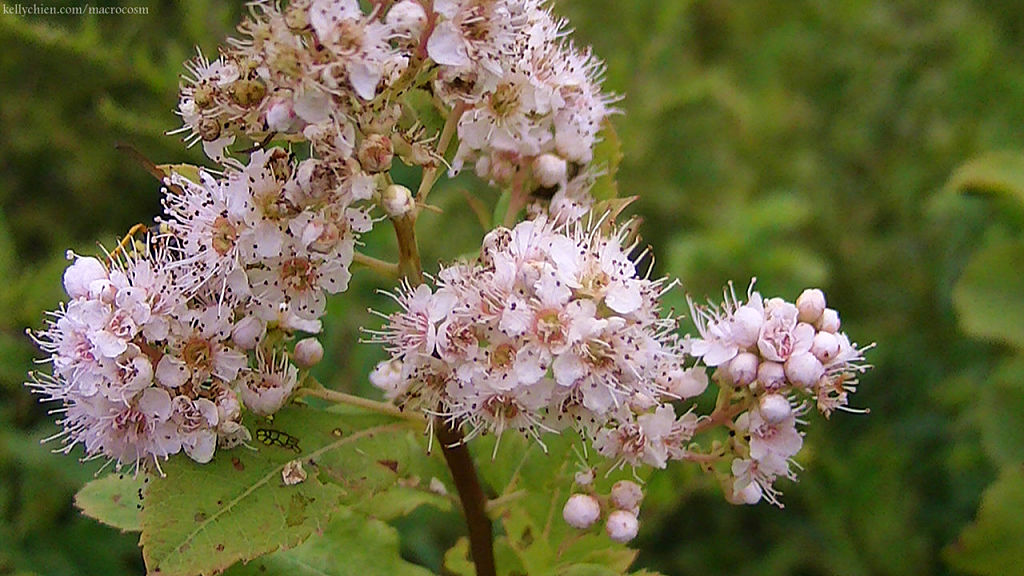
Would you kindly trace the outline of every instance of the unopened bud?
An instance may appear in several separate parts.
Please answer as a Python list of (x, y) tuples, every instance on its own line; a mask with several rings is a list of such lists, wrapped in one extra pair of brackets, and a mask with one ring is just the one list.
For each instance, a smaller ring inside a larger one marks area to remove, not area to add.
[(533, 161), (533, 170), (534, 176), (540, 185), (549, 188), (554, 187), (565, 182), (567, 175), (567, 161), (556, 155), (547, 153), (539, 156)]
[(411, 38), (417, 38), (421, 33), (427, 21), (427, 16), (423, 8), (420, 3), (414, 0), (404, 0), (395, 4), (388, 12), (385, 18), (385, 22), (391, 29), (394, 33)]
[(644, 496), (641, 486), (634, 482), (627, 480), (622, 480), (615, 483), (612, 488), (610, 494), (612, 503), (617, 509), (622, 510), (636, 512), (639, 508)]
[(773, 425), (781, 422), (788, 418), (792, 413), (792, 408), (787, 398), (780, 394), (771, 393), (764, 396), (759, 400), (759, 410), (762, 417), (766, 422)]
[(727, 365), (727, 375), (732, 383), (736, 387), (743, 387), (748, 385), (755, 381), (757, 375), (759, 359), (757, 355), (748, 352), (744, 352), (736, 355)]
[(253, 350), (262, 339), (266, 332), (266, 326), (264, 322), (255, 316), (244, 316), (234, 327), (232, 331), (232, 339), (236, 345), (245, 350)]
[(381, 193), (380, 204), (387, 215), (392, 218), (398, 218), (410, 212), (415, 206), (411, 191), (407, 188), (400, 185), (394, 184), (389, 186)]
[(795, 385), (806, 388), (813, 387), (824, 374), (825, 370), (823, 364), (812, 354), (808, 352), (803, 352), (792, 355), (785, 363), (785, 373), (788, 380)]
[(637, 516), (630, 511), (620, 510), (616, 510), (611, 513), (608, 518), (605, 525), (607, 533), (611, 539), (617, 542), (624, 543), (629, 541), (636, 537), (639, 527)]
[(293, 359), (299, 368), (307, 369), (319, 363), (322, 359), (324, 355), (324, 348), (317, 338), (313, 337), (308, 337), (296, 343), (293, 355)]
[(812, 342), (811, 353), (824, 364), (828, 364), (838, 356), (840, 352), (840, 340), (834, 333), (822, 331), (816, 334)]
[(838, 313), (836, 310), (827, 307), (823, 312), (816, 326), (820, 330), (825, 332), (834, 333), (838, 332), (841, 324)]
[(758, 367), (757, 374), (757, 382), (764, 388), (768, 390), (773, 390), (778, 389), (784, 386), (786, 378), (784, 366), (780, 363), (769, 361), (762, 361)]
[(820, 289), (805, 289), (796, 300), (796, 306), (798, 310), (798, 321), (814, 324), (818, 321), (826, 307), (826, 302), (824, 294)]
[(567, 524), (579, 529), (586, 529), (593, 525), (600, 516), (601, 511), (599, 502), (592, 496), (585, 494), (574, 494), (568, 500), (563, 509), (563, 517)]
[(764, 320), (763, 313), (751, 306), (745, 305), (738, 308), (733, 316), (732, 331), (732, 338), (736, 345), (742, 348), (749, 348), (757, 343)]
[(390, 169), (392, 162), (394, 153), (391, 141), (389, 137), (381, 134), (371, 134), (362, 140), (358, 148), (357, 157), (364, 171), (368, 173), (373, 174), (384, 172)]

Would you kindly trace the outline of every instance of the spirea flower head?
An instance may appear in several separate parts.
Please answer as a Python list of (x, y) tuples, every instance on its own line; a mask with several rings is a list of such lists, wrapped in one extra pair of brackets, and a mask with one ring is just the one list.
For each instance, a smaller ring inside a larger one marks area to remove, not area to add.
[(723, 304), (702, 306), (690, 301), (690, 309), (700, 337), (685, 339), (684, 348), (715, 370), (712, 378), (738, 400), (730, 407), (736, 418), (728, 426), (736, 433), (730, 441), (731, 465), (727, 497), (731, 502), (753, 504), (763, 499), (780, 506), (779, 493), (774, 484), (779, 477), (796, 479), (794, 458), (802, 447), (804, 434), (797, 427), (807, 423), (800, 418), (812, 404), (827, 417), (838, 409), (848, 409), (849, 394), (856, 390), (857, 375), (867, 369), (863, 354), (868, 347), (859, 347), (839, 330), (838, 316), (827, 308), (824, 293), (816, 289), (805, 290), (794, 304), (779, 298), (764, 299), (753, 287), (752, 282), (745, 302), (739, 300), (730, 286)]
[(228, 425), (229, 419), (237, 423), (238, 413), (223, 419), (217, 405), (233, 394), (227, 385), (245, 365), (245, 357), (224, 342), (231, 325), (208, 309), (194, 309), (177, 281), (178, 270), (173, 266), (173, 252), (163, 239), (152, 239), (140, 251), (112, 256), (105, 263), (93, 257), (76, 257), (63, 278), (69, 301), (53, 313), (44, 330), (31, 334), (51, 364), (51, 373), (34, 373), (29, 386), (46, 400), (60, 403), (60, 438), (65, 453), (82, 444), (87, 458), (106, 458), (120, 466), (133, 464), (136, 469), (182, 451), (200, 463), (212, 459), (222, 430), (238, 438), (239, 428)]
[(263, 322), (274, 321), (282, 312), (313, 322), (325, 312), (326, 295), (346, 290), (350, 276), (350, 266), (358, 236), (373, 225), (366, 209), (354, 204), (369, 198), (374, 188), (358, 175), (340, 175), (335, 169), (315, 159), (296, 162), (281, 148), (254, 151), (247, 165), (238, 165), (219, 178), (202, 171), (196, 183), (174, 173), (165, 196), (166, 226), (181, 243), (183, 257), (173, 265), (179, 270), (184, 288), (191, 293), (203, 287), (219, 295), (230, 293), (245, 302)]
[(402, 120), (407, 114), (398, 103), (413, 93), (433, 93), (441, 115), (448, 117), (460, 144), (450, 165), (453, 174), (469, 164), (486, 180), (507, 185), (515, 174), (530, 179), (526, 185), (549, 189), (557, 196), (553, 204), (571, 209), (576, 217), (589, 208), (587, 177), (574, 181), (568, 174), (578, 174), (593, 160), (593, 148), (616, 99), (600, 89), (604, 65), (588, 51), (569, 42), (566, 25), (537, 0), (441, 0), (432, 3), (398, 2), (365, 12), (355, 0), (298, 0), (283, 4), (262, 0), (252, 3), (249, 17), (239, 27), (240, 37), (230, 40), (215, 60), (199, 54), (191, 63), (181, 85), (178, 109), (190, 145), (201, 141), (208, 156), (221, 164), (230, 163), (227, 148), (241, 135), (256, 144), (274, 136), (311, 142), (315, 158), (360, 165), (370, 175), (388, 171), (395, 156), (407, 163), (432, 167), (443, 162), (446, 151), (429, 146), (440, 134), (428, 134), (421, 123)]
[[(604, 234), (601, 227), (567, 226), (540, 219), (522, 222), (513, 229), (499, 228), (487, 235), (479, 259), (473, 264), (459, 263), (441, 269), (436, 288), (406, 286), (394, 296), (401, 310), (384, 317), (388, 323), (369, 340), (383, 344), (392, 358), (379, 366), (372, 381), (403, 406), (439, 414), (457, 425), (466, 425), (471, 433), (517, 431), (539, 438), (543, 432), (574, 426), (590, 437), (619, 439), (605, 441), (608, 456), (663, 466), (668, 449), (661, 442), (670, 442), (677, 447), (689, 436), (668, 405), (650, 412), (660, 401), (678, 398), (669, 391), (671, 378), (684, 370), (674, 319), (660, 316), (659, 299), (672, 283), (640, 276), (629, 254), (634, 250), (622, 230)], [(648, 429), (652, 443), (637, 455), (635, 439), (627, 430)], [(652, 399), (647, 403), (633, 402), (640, 397)]]

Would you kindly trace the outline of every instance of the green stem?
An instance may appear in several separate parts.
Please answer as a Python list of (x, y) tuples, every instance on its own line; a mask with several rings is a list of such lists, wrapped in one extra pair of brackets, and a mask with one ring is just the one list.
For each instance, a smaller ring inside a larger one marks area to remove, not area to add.
[[(464, 103), (458, 102), (449, 114), (438, 140), (436, 151), (441, 158), (444, 158), (455, 134), (458, 122), (466, 108)], [(416, 194), (416, 198), (417, 204), (423, 204), (433, 187), (439, 177), (441, 164), (424, 168), (422, 179)]]
[(337, 404), (353, 406), (377, 413), (391, 416), (413, 422), (424, 423), (423, 417), (417, 413), (405, 412), (390, 404), (371, 400), (342, 392), (320, 387), (303, 388), (298, 391), (299, 396), (310, 396), (322, 399)]
[(394, 280), (400, 278), (399, 268), (398, 264), (381, 260), (355, 251), (353, 258), (353, 263), (361, 265), (373, 271), (386, 278)]

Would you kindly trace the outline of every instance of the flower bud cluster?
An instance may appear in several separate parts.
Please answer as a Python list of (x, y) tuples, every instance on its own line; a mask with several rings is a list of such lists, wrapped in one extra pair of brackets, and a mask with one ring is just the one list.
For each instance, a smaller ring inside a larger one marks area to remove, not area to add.
[(683, 368), (674, 319), (660, 316), (659, 299), (672, 285), (638, 276), (622, 231), (603, 236), (598, 227), (560, 226), (542, 218), (521, 223), (513, 229), (498, 228), (487, 235), (480, 257), (474, 264), (458, 263), (440, 270), (436, 290), (424, 285), (402, 289), (395, 297), (402, 309), (388, 316), (384, 329), (371, 333), (371, 341), (383, 344), (392, 356), (372, 373), (370, 380), (401, 406), (440, 414), (455, 425), (467, 425), (471, 436), (483, 431), (499, 434), (510, 429), (540, 438), (541, 433), (573, 426), (587, 437), (597, 438), (599, 450), (611, 458), (663, 467), (670, 453), (679, 449), (692, 432), (696, 419), (691, 413), (678, 419), (666, 400), (697, 396), (708, 383), (699, 373)]
[(745, 304), (730, 289), (722, 306), (699, 306), (690, 301), (690, 309), (699, 333), (699, 338), (687, 338), (684, 345), (689, 353), (715, 369), (712, 378), (734, 400), (729, 413), (735, 417), (728, 425), (735, 434), (730, 441), (732, 485), (727, 489), (727, 497), (733, 502), (751, 504), (763, 499), (778, 504), (774, 480), (779, 477), (795, 478), (791, 460), (802, 448), (803, 436), (796, 426), (803, 423), (799, 418), (811, 403), (826, 417), (838, 409), (847, 409), (848, 395), (856, 390), (856, 375), (868, 369), (863, 354), (866, 348), (860, 348), (841, 332), (837, 313), (826, 306), (825, 295), (818, 289), (806, 289), (794, 304), (779, 298), (763, 299), (751, 284)]
[(643, 497), (642, 486), (628, 480), (623, 480), (616, 483), (606, 497), (589, 493), (577, 493), (570, 496), (563, 508), (563, 518), (568, 525), (584, 531), (597, 523), (602, 514), (602, 502), (609, 511), (605, 521), (605, 531), (612, 540), (619, 542), (627, 542), (635, 538), (639, 530), (638, 514)]

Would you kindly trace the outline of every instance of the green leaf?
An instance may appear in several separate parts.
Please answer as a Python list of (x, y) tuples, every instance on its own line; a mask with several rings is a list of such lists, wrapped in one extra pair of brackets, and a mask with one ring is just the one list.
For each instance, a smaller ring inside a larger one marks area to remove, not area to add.
[(592, 165), (603, 174), (595, 182), (591, 190), (591, 195), (598, 201), (614, 199), (618, 196), (618, 186), (616, 178), (619, 166), (623, 157), (621, 142), (615, 129), (611, 122), (606, 119), (599, 136), (601, 140), (595, 145)]
[(260, 576), (271, 574), (298, 576), (428, 576), (432, 573), (421, 567), (403, 560), (400, 555), (398, 533), (394, 528), (381, 521), (364, 517), (349, 510), (341, 509), (323, 534), (313, 537), (294, 549), (278, 552), (247, 564), (235, 566), (226, 572), (226, 576)]
[(953, 292), (954, 303), (965, 331), (975, 337), (998, 341), (1024, 348), (1024, 275), (1019, 272), (1024, 269), (1024, 241), (993, 237), (984, 246), (973, 254)]
[(1014, 359), (1004, 362), (992, 377), (991, 381), (981, 388), (982, 400), (979, 404), (979, 419), (983, 442), (987, 455), (995, 461), (1003, 465), (1013, 465), (1024, 461), (1024, 356), (1019, 356)]
[[(398, 456), (410, 449), (405, 439), (410, 425), (387, 417), (323, 411), (301, 406), (291, 406), (277, 413), (272, 422), (250, 420), (245, 422), (255, 434), (257, 450), (239, 449), (219, 452), (212, 462), (201, 466), (184, 457), (173, 458), (162, 466), (167, 477), (156, 479), (147, 490), (142, 517), (143, 556), (148, 569), (166, 575), (208, 574), (225, 569), (234, 563), (299, 545), (315, 531), (323, 529), (340, 503), (359, 500), (395, 484), (398, 474), (406, 472)], [(282, 481), (283, 466), (294, 459), (301, 462), (308, 475), (306, 481), (288, 486)]]
[(1024, 208), (1024, 153), (1017, 151), (1002, 151), (990, 153), (972, 160), (960, 166), (954, 173), (949, 182), (951, 188), (962, 193), (980, 193), (1004, 197), (1017, 205), (1018, 209)]
[(1004, 470), (996, 482), (987, 489), (983, 495), (977, 519), (962, 532), (958, 541), (945, 550), (945, 556), (955, 569), (972, 574), (987, 576), (999, 576), (1019, 573), (1024, 561), (1024, 516), (1021, 512), (1024, 508), (1024, 470), (1018, 465)]
[(91, 481), (80, 489), (75, 496), (75, 504), (85, 515), (125, 532), (136, 532), (142, 530), (140, 505), (144, 479), (143, 475), (135, 476), (120, 474), (110, 474), (104, 477)]

